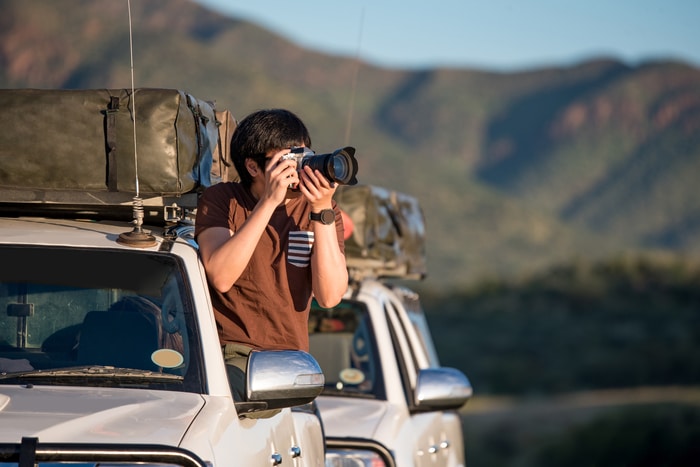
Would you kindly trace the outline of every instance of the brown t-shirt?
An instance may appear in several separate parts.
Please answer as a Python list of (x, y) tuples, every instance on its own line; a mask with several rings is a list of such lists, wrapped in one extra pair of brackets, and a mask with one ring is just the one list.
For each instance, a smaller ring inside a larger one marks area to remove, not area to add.
[[(309, 219), (310, 206), (302, 195), (278, 207), (273, 214), (248, 264), (240, 277), (229, 291), (221, 293), (210, 287), (210, 291), (218, 330), (221, 343), (239, 343), (260, 349), (298, 349), (308, 351), (308, 316), (312, 293), (310, 259), (314, 238)], [(196, 218), (195, 237), (208, 227), (224, 227), (236, 232), (250, 215), (257, 202), (248, 190), (238, 183), (230, 182), (213, 185), (204, 192), (199, 201)], [(336, 218), (336, 227), (339, 246), (344, 253), (343, 227), (342, 220), (337, 204), (333, 202)]]

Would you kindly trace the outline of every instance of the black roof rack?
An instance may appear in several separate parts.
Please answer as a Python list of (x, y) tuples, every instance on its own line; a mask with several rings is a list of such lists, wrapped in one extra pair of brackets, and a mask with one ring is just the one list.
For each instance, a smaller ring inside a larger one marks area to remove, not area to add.
[[(98, 221), (104, 220), (130, 222), (134, 221), (133, 206), (129, 204), (85, 204), (63, 203), (27, 202), (0, 202), (0, 217), (39, 217), (63, 219), (86, 219)], [(194, 210), (185, 208), (174, 203), (170, 205), (147, 205), (143, 207), (144, 216), (143, 218), (144, 224), (159, 226), (170, 225), (185, 220), (194, 220)]]

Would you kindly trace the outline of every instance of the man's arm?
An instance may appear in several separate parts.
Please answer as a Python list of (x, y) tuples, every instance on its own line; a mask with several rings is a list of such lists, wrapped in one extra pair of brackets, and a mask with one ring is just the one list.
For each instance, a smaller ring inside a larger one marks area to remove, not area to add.
[(198, 235), (199, 252), (210, 283), (217, 291), (224, 293), (229, 290), (238, 279), (246, 267), (275, 208), (273, 205), (271, 209), (264, 203), (258, 203), (250, 216), (235, 234), (227, 228), (221, 227), (209, 227)]
[(275, 209), (284, 201), (287, 189), (291, 181), (297, 181), (296, 163), (291, 161), (284, 161), (278, 165), (283, 150), (272, 156), (268, 162), (264, 173), (253, 173), (254, 182), (264, 186), (258, 196), (258, 201), (251, 214), (235, 233), (225, 227), (211, 227), (199, 233), (197, 238), (201, 258), (211, 285), (221, 293), (227, 292), (240, 277), (248, 263)]
[[(328, 225), (315, 221), (310, 224), (314, 234), (314, 245), (311, 257), (312, 279), (312, 289), (315, 297), (320, 306), (327, 308), (337, 305), (348, 288), (348, 278), (345, 257), (340, 248), (338, 241), (338, 236), (335, 223)], [(332, 209), (332, 198), (336, 188), (317, 170), (315, 171), (305, 166), (301, 173), (300, 189), (311, 205), (312, 212), (319, 212), (324, 209)]]

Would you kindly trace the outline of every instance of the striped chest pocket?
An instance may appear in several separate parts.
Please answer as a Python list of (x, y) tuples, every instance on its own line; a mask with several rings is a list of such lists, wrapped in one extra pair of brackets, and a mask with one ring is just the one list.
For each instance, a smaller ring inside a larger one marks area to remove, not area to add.
[(289, 239), (287, 255), (287, 262), (298, 267), (309, 267), (311, 252), (314, 242), (314, 233), (306, 231), (293, 231), (289, 233)]

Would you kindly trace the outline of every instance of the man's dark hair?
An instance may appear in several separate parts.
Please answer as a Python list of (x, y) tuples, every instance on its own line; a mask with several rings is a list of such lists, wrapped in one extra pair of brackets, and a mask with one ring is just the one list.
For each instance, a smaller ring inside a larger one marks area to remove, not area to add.
[(239, 122), (231, 140), (231, 156), (241, 182), (244, 186), (249, 187), (252, 183), (252, 178), (245, 167), (245, 160), (249, 158), (254, 159), (263, 170), (265, 166), (265, 156), (271, 150), (278, 150), (295, 146), (302, 146), (311, 147), (311, 140), (308, 130), (300, 118), (290, 111), (283, 109), (264, 109), (252, 113)]

